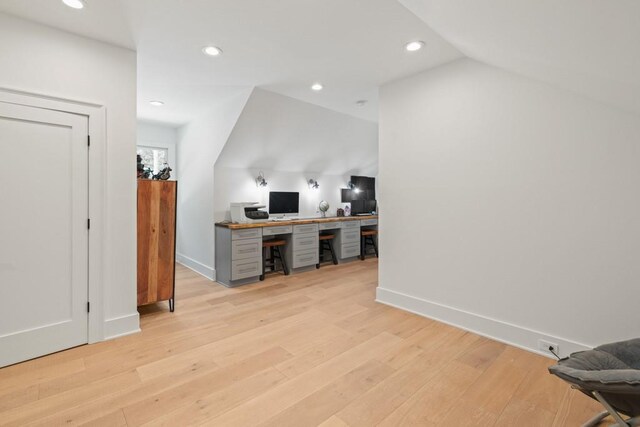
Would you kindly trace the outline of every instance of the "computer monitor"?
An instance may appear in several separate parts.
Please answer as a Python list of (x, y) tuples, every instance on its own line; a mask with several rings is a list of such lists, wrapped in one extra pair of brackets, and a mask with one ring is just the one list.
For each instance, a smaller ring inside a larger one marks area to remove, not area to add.
[(269, 192), (269, 214), (299, 214), (299, 192)]
[(370, 214), (376, 210), (376, 200), (353, 200), (349, 203), (351, 203), (351, 211), (352, 215)]

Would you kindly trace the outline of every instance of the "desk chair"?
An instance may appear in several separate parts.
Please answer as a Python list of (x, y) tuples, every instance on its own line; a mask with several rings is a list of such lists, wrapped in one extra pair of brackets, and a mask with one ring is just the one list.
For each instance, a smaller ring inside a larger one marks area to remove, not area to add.
[(361, 253), (360, 257), (363, 262), (365, 260), (366, 252), (368, 246), (372, 246), (374, 250), (376, 257), (378, 257), (378, 252), (377, 245), (374, 237), (378, 235), (378, 231), (374, 229), (362, 229), (361, 232)]
[[(289, 275), (289, 271), (281, 249), (286, 246), (286, 240), (272, 239), (263, 241), (262, 246), (262, 262), (263, 266), (262, 273), (260, 276), (260, 281), (264, 280), (267, 268), (270, 268), (270, 272), (280, 271), (276, 269), (276, 260), (280, 261), (284, 275)], [(270, 254), (271, 257), (267, 258), (267, 250)]]
[(316, 268), (319, 269), (322, 262), (324, 262), (324, 254), (325, 250), (329, 250), (331, 255), (331, 260), (335, 266), (338, 262), (334, 249), (333, 244), (333, 240), (336, 236), (333, 234), (319, 234), (319, 261), (317, 265), (316, 263)]

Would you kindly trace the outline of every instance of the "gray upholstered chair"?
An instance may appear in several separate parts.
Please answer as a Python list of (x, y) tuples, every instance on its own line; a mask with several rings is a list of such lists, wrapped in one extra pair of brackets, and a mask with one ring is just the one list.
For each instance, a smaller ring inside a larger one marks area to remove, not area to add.
[(610, 414), (619, 426), (640, 426), (640, 338), (627, 341), (603, 345), (592, 350), (574, 353), (550, 367), (549, 371), (592, 398), (597, 400), (607, 409), (590, 420), (583, 426), (595, 426), (601, 423)]

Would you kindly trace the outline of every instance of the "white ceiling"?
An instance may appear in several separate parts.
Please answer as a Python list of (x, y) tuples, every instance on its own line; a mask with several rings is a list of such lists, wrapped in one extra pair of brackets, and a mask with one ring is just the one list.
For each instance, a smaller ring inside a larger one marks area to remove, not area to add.
[(474, 59), (571, 90), (608, 104), (640, 114), (640, 1), (634, 0), (398, 0), (466, 55)]
[[(556, 85), (632, 112), (640, 112), (640, 0), (276, 0), (86, 0), (89, 6), (81, 11), (72, 10), (57, 0), (0, 0), (0, 10), (11, 14), (138, 51), (139, 118), (179, 125), (192, 119), (213, 103), (255, 86), (372, 121), (377, 121), (377, 87), (382, 84), (450, 61), (465, 55), (477, 60)], [(415, 39), (426, 40), (426, 49), (412, 54), (403, 51), (404, 42)], [(200, 49), (207, 44), (219, 45), (225, 52), (220, 58), (207, 58)], [(321, 93), (311, 92), (309, 85), (320, 80), (326, 87)], [(166, 101), (165, 107), (154, 108), (147, 103), (154, 98)], [(354, 104), (361, 99), (370, 100), (363, 108)]]
[[(139, 118), (179, 125), (198, 115), (208, 104), (232, 95), (243, 88), (255, 86), (371, 121), (377, 121), (377, 89), (379, 85), (461, 57), (460, 53), (396, 0), (188, 0), (86, 0), (88, 6), (80, 11), (69, 9), (59, 0), (0, 0), (0, 10), (15, 15), (76, 33), (138, 50), (138, 112)], [(220, 58), (208, 58), (201, 53), (201, 48), (209, 43), (218, 46), (225, 52)], [(425, 49), (413, 54), (402, 49), (406, 42), (417, 39), (426, 41)], [(325, 89), (317, 94), (308, 88), (315, 81), (323, 82)], [(149, 106), (148, 101), (160, 99), (167, 104), (160, 108)], [(360, 98), (370, 101), (363, 108), (355, 104)]]
[(129, 23), (119, 0), (87, 0), (90, 6), (79, 12), (63, 5), (61, 0), (0, 0), (0, 11), (67, 31), (135, 50), (135, 45)]

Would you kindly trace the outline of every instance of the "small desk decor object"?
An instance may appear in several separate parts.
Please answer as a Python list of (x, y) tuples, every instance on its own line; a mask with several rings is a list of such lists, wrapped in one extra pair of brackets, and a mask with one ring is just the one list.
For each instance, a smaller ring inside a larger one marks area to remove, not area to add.
[(319, 204), (318, 208), (321, 213), (321, 217), (326, 217), (326, 213), (329, 209), (330, 207), (329, 203), (323, 200), (319, 203)]

